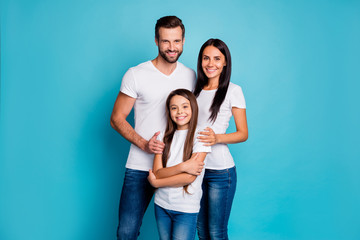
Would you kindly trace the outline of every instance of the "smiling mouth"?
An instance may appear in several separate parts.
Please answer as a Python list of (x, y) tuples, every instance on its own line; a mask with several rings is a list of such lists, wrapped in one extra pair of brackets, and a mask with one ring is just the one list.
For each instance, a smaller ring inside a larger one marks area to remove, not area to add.
[(210, 73), (213, 73), (217, 70), (215, 69), (206, 69), (206, 71)]
[(171, 56), (176, 56), (177, 52), (173, 52), (167, 51), (166, 53)]
[(180, 117), (176, 117), (177, 120), (181, 120), (180, 121), (185, 119), (186, 117), (187, 116), (184, 116)]

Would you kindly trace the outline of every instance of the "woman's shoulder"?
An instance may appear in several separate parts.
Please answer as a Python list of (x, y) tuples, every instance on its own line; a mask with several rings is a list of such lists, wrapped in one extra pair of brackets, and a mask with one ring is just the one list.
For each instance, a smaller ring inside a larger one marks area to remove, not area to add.
[(242, 90), (241, 86), (238, 85), (234, 83), (230, 82), (229, 84), (228, 91), (231, 91)]

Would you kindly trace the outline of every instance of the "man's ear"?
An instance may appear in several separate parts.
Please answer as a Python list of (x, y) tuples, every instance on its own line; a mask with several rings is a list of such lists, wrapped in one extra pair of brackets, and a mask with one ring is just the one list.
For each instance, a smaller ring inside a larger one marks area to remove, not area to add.
[(158, 47), (158, 40), (155, 36), (155, 42)]

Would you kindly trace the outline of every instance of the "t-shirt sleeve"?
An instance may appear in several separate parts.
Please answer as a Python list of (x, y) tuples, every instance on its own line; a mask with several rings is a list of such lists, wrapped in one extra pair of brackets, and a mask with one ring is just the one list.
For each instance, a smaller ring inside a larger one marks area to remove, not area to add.
[(163, 141), (164, 133), (166, 132), (162, 131), (161, 131), (159, 135), (157, 136), (157, 140), (161, 141), (162, 143)]
[(211, 152), (211, 146), (204, 146), (204, 143), (200, 142), (197, 138), (198, 134), (198, 130), (197, 130), (194, 137), (194, 140), (193, 153), (200, 152)]
[(241, 88), (240, 86), (236, 85), (234, 85), (234, 87), (231, 92), (231, 96), (230, 101), (231, 107), (235, 107), (239, 108), (246, 109), (246, 104), (242, 89)]
[(134, 75), (132, 69), (129, 69), (125, 74), (123, 77), (120, 90), (123, 93), (133, 98), (137, 98), (137, 94), (135, 80)]

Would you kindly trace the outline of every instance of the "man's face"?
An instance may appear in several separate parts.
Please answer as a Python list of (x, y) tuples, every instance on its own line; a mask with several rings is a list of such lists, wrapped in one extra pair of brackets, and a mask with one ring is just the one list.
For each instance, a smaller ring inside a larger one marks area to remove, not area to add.
[(159, 30), (159, 39), (155, 39), (157, 45), (159, 50), (159, 54), (163, 59), (169, 63), (175, 63), (178, 59), (182, 53), (183, 49), (184, 40), (182, 37), (182, 30), (180, 26), (179, 26), (175, 28), (167, 28), (161, 27)]

